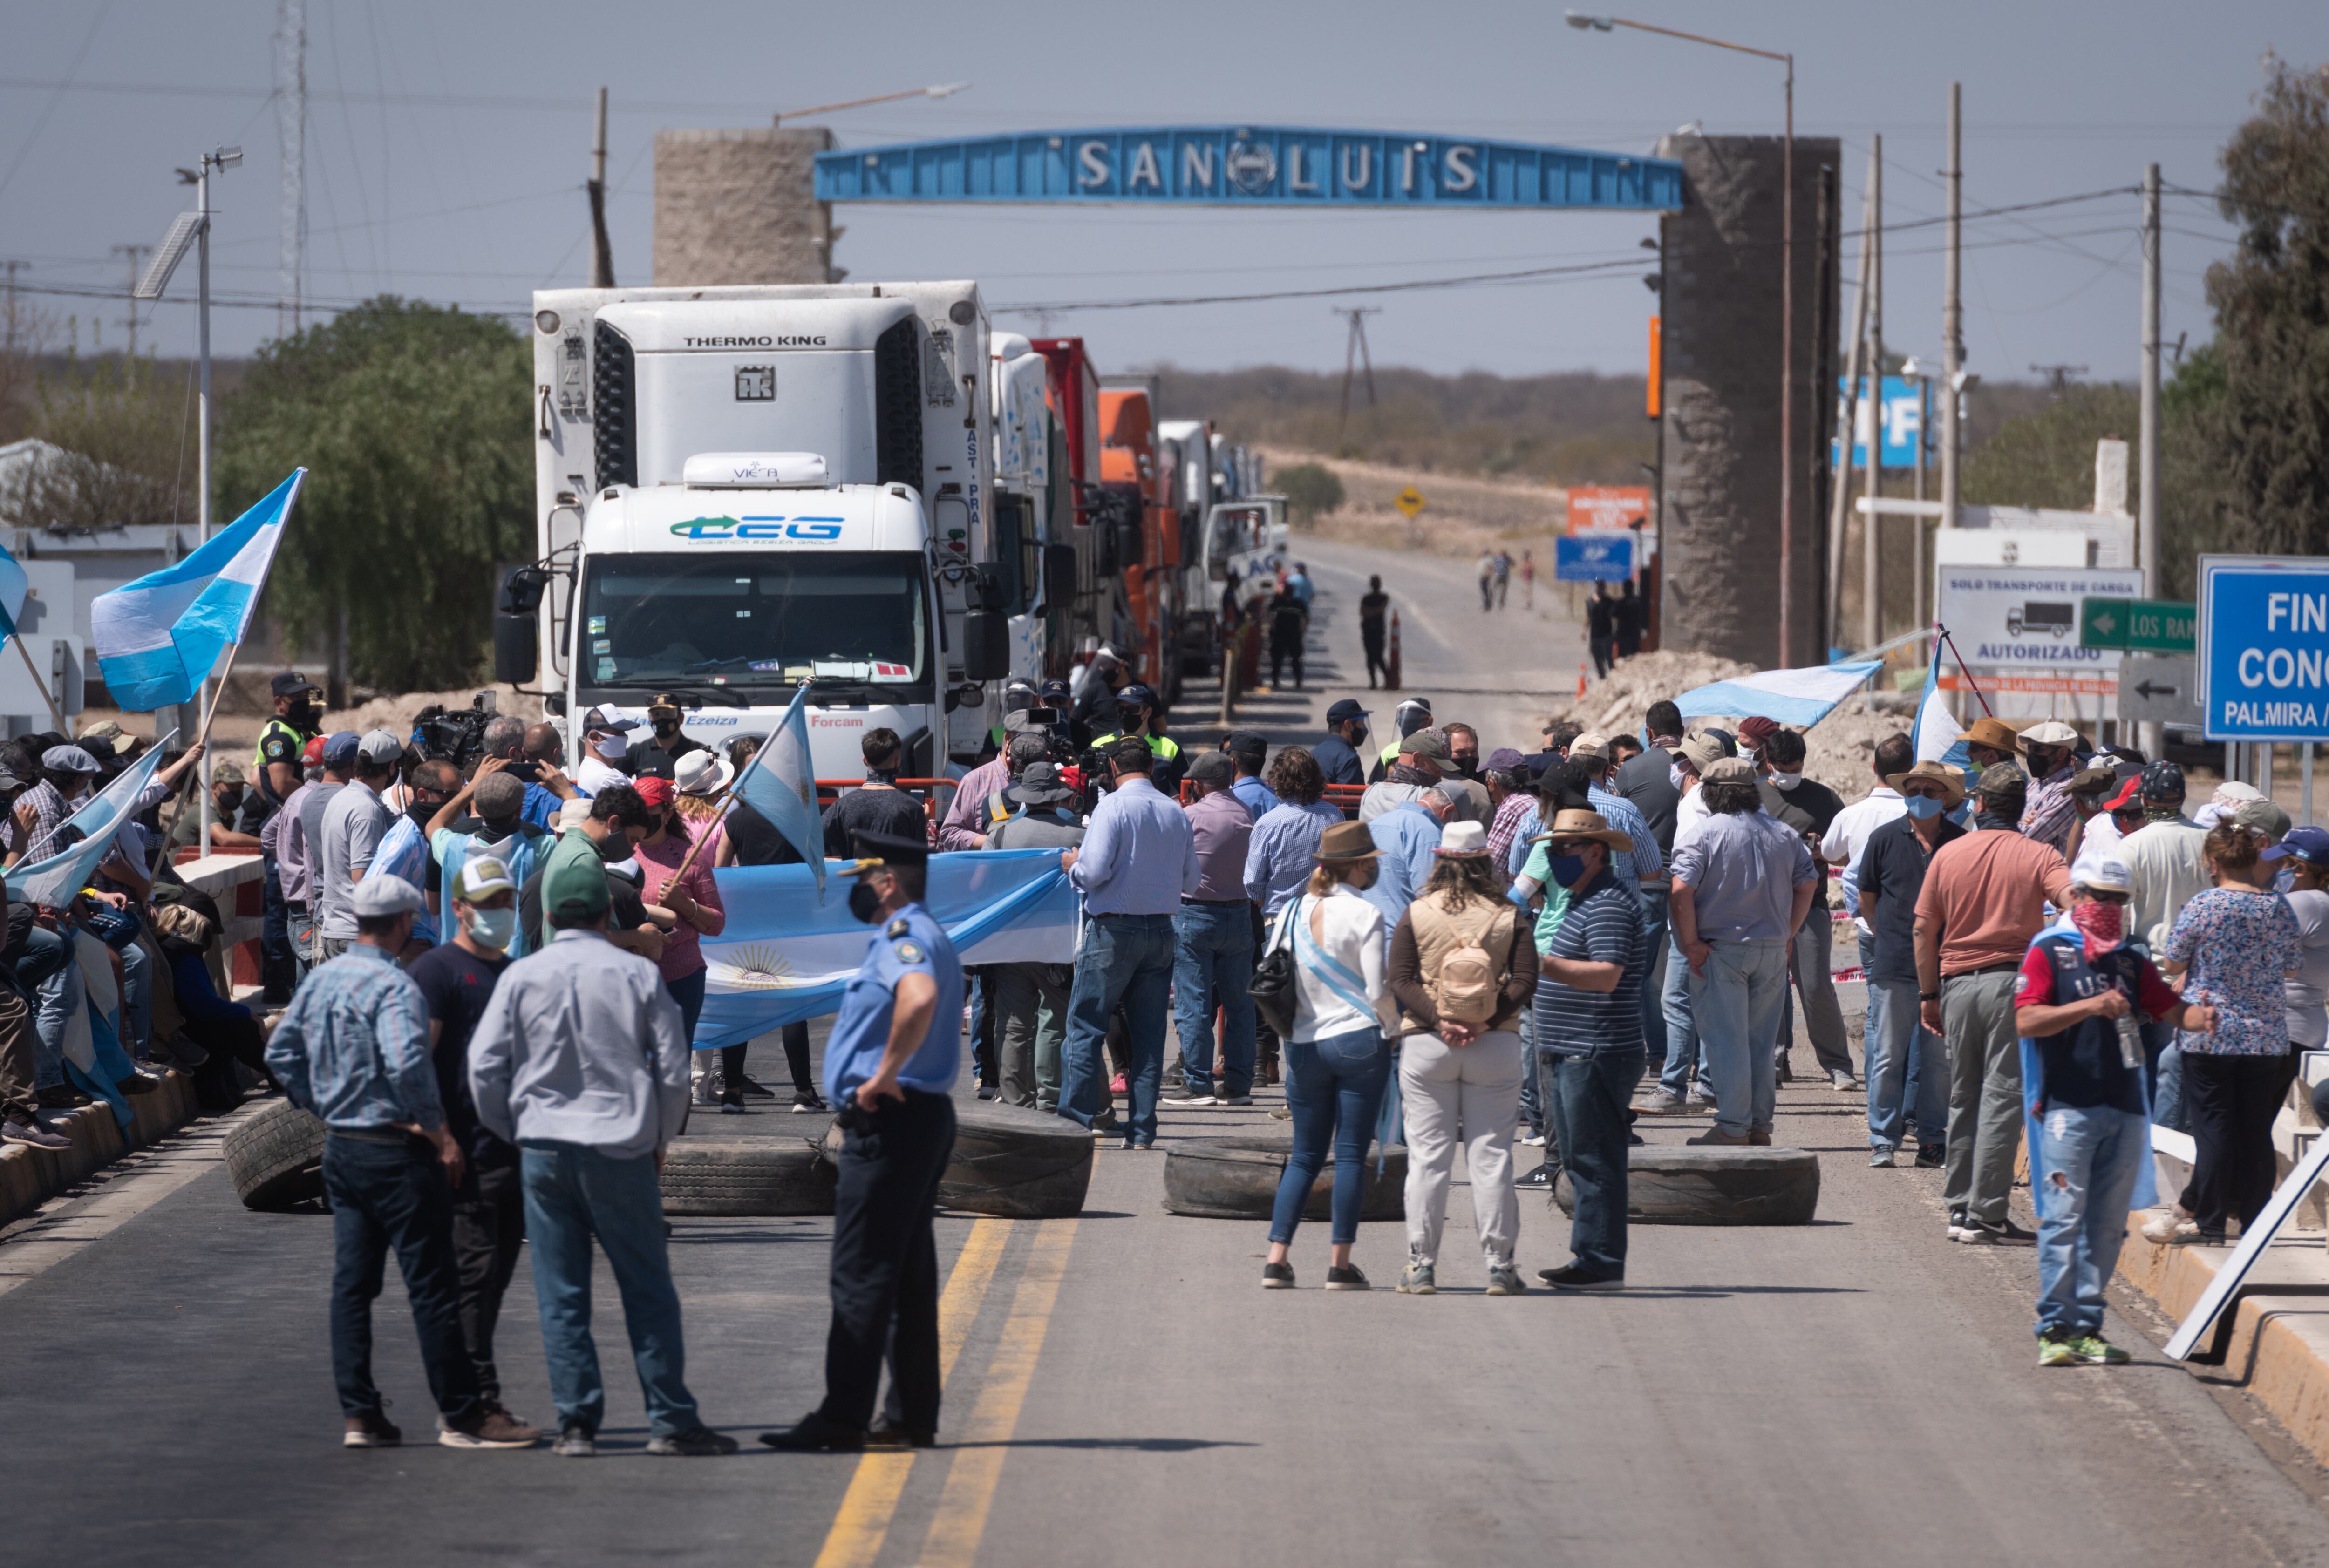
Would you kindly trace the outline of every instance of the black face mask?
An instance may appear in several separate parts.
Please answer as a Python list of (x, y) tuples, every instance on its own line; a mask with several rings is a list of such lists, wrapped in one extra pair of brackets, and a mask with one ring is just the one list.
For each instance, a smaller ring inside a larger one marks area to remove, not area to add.
[(653, 732), (657, 738), (666, 741), (679, 736), (682, 725), (681, 719), (675, 716), (667, 718), (656, 717), (653, 723)]
[(239, 810), (243, 799), (243, 792), (239, 789), (222, 793), (214, 798), (218, 811), (222, 813), (231, 814)]
[(877, 918), (882, 899), (881, 895), (864, 880), (861, 879), (853, 885), (848, 895), (848, 907), (853, 916), (862, 923), (870, 924)]
[(311, 701), (300, 701), (291, 705), (285, 715), (286, 720), (295, 727), (304, 729), (313, 728), (318, 712)]

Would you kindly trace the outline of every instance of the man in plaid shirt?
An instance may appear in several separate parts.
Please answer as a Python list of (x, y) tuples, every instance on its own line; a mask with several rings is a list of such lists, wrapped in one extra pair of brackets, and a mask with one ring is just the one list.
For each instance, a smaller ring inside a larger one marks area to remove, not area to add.
[(2032, 781), (2025, 809), (2018, 823), (2023, 836), (2043, 842), (2068, 858), (2070, 834), (2080, 820), (2069, 784), (2077, 769), (2077, 752), (2082, 743), (2078, 732), (2066, 723), (2050, 720), (2024, 732), (2019, 738)]

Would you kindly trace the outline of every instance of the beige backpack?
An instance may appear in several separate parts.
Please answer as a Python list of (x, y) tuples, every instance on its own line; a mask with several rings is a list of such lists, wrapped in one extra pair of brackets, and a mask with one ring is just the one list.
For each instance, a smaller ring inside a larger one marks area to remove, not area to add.
[(1483, 1023), (1495, 1016), (1500, 1005), (1500, 991), (1510, 972), (1503, 959), (1493, 955), (1492, 948), (1510, 954), (1516, 915), (1508, 907), (1496, 913), (1481, 929), (1446, 952), (1429, 985), (1435, 1008), (1441, 1019), (1462, 1023)]

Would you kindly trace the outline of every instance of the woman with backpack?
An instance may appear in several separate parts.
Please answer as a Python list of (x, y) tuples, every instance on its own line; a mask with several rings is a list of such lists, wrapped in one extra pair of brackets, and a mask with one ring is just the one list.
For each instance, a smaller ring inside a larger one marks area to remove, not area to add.
[(1303, 892), (1287, 902), (1271, 929), (1267, 958), (1284, 947), (1291, 953), (1296, 1009), (1284, 1043), (1287, 1103), (1292, 1111), (1293, 1150), (1276, 1195), (1263, 1284), (1266, 1289), (1294, 1288), (1288, 1251), (1306, 1201), (1332, 1146), (1334, 1166), (1330, 1223), (1331, 1261), (1325, 1289), (1363, 1291), (1370, 1282), (1350, 1259), (1363, 1198), (1364, 1168), (1388, 1083), (1391, 1061), (1388, 1033), (1397, 1026), (1397, 1010), (1386, 985), (1382, 913), (1359, 894), (1374, 881), (1378, 851), (1366, 825), (1348, 821), (1325, 829), (1315, 857), (1315, 869)]
[(1528, 920), (1503, 894), (1485, 829), (1477, 822), (1454, 822), (1445, 829), (1429, 879), (1401, 917), (1392, 935), (1388, 978), (1402, 1010), (1400, 1070), (1408, 1169), (1404, 1197), (1410, 1258), (1397, 1287), (1401, 1293), (1436, 1294), (1435, 1272), (1459, 1127), (1488, 1278), (1488, 1295), (1519, 1295), (1525, 1288), (1513, 1261), (1520, 1216), (1511, 1152), (1523, 1080), (1523, 1049), (1516, 1025), (1537, 984), (1537, 954)]

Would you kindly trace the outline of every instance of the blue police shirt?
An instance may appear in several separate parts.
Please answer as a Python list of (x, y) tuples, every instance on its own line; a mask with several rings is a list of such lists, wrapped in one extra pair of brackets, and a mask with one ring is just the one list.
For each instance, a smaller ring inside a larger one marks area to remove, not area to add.
[(823, 1087), (826, 1098), (837, 1104), (878, 1071), (889, 1038), (896, 987), (900, 977), (912, 972), (932, 976), (938, 993), (929, 1028), (923, 1041), (900, 1071), (899, 1081), (908, 1087), (937, 1094), (950, 1094), (958, 1073), (964, 989), (962, 969), (955, 950), (938, 921), (917, 901), (881, 923), (860, 967), (850, 982), (825, 1047)]

